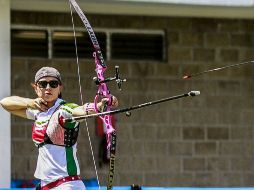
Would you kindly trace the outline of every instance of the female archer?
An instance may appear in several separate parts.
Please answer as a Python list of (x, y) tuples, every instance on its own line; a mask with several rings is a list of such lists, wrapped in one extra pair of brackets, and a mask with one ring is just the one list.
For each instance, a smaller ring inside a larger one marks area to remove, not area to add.
[[(0, 103), (4, 109), (14, 115), (29, 119), (34, 120), (34, 123), (32, 131), (32, 138), (39, 151), (36, 168), (34, 176), (42, 181), (41, 182), (37, 189), (46, 190), (52, 189), (53, 190), (84, 190), (85, 188), (80, 176), (80, 170), (76, 154), (77, 150), (77, 141), (79, 129), (79, 124), (77, 121), (65, 122), (65, 119), (77, 116), (82, 116), (95, 113), (94, 103), (89, 103), (79, 106), (77, 104), (65, 102), (61, 97), (61, 92), (63, 87), (60, 74), (54, 67), (43, 67), (37, 71), (34, 82), (32, 85), (38, 98), (33, 99), (16, 96), (7, 97), (1, 100)], [(112, 95), (112, 99), (104, 98), (97, 104), (97, 109), (102, 110), (105, 105), (110, 103), (114, 107), (118, 106), (118, 100)]]

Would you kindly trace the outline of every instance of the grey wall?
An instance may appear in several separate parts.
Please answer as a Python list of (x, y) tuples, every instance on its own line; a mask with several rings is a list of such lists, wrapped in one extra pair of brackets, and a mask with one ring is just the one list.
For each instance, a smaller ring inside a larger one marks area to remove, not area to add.
[[(129, 119), (123, 115), (117, 115), (117, 127), (118, 139), (115, 177), (115, 185), (124, 185), (137, 184), (147, 186), (175, 186), (234, 187), (241, 186), (246, 187), (254, 185), (254, 164), (253, 157), (254, 151), (253, 110), (254, 102), (253, 98), (254, 93), (253, 68), (252, 64), (236, 68), (228, 69), (220, 72), (216, 72), (185, 81), (181, 79), (182, 75), (203, 70), (250, 60), (254, 57), (253, 40), (254, 20), (160, 17), (89, 15), (89, 20), (93, 27), (102, 28), (141, 29), (162, 29), (166, 31), (167, 51), (167, 63), (128, 61), (108, 61), (109, 70), (113, 70), (114, 65), (119, 65), (124, 75), (128, 80), (124, 87), (122, 92), (118, 92), (114, 86), (110, 87), (112, 92), (119, 98), (121, 108), (127, 106), (195, 90), (200, 90), (202, 95), (192, 98), (186, 98), (143, 109), (138, 111), (134, 111)], [(69, 101), (79, 102), (79, 94), (77, 80), (75, 59), (49, 59), (16, 58), (12, 57), (12, 94), (34, 97), (30, 84), (37, 69), (45, 65), (55, 66), (61, 71), (65, 83), (64, 97)], [(32, 178), (35, 167), (37, 151), (31, 140), (31, 123), (13, 116), (12, 121), (12, 178)], [(44, 25), (53, 26), (71, 26), (69, 14), (30, 13), (26, 12), (12, 12), (12, 24)], [(86, 133), (82, 128), (79, 140), (79, 154), (82, 176), (86, 178), (90, 178), (95, 176)], [(80, 60), (84, 95), (86, 101), (92, 101), (96, 90), (91, 79), (94, 74), (93, 60)], [(94, 134), (94, 119), (88, 121), (95, 152), (97, 159), (99, 139)], [(106, 185), (108, 168), (104, 166), (98, 170), (102, 186)]]

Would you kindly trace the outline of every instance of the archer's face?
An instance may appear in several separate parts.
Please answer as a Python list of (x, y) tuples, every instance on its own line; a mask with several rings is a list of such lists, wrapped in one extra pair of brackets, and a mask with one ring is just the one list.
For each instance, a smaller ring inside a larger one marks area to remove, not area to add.
[(43, 99), (48, 102), (54, 102), (58, 97), (62, 90), (62, 86), (58, 80), (56, 78), (52, 77), (42, 77), (35, 85), (35, 91), (38, 97), (42, 98)]

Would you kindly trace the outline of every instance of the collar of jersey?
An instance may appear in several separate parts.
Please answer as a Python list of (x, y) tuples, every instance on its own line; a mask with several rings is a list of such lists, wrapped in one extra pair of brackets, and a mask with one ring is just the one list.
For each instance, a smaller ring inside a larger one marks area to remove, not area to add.
[(39, 115), (40, 117), (44, 117), (52, 115), (59, 106), (65, 103), (65, 101), (59, 98), (58, 98), (55, 103), (54, 106), (50, 107), (47, 111), (43, 112), (40, 112)]

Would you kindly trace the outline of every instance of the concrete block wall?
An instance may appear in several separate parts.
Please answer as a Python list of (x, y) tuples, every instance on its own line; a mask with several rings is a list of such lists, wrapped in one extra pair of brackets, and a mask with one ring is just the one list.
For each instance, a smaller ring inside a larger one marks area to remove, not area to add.
[[(124, 107), (200, 89), (201, 95), (197, 97), (189, 97), (138, 110), (132, 112), (132, 116), (128, 118), (123, 114), (117, 116), (117, 135), (118, 139), (115, 178), (115, 185), (123, 185), (138, 184), (144, 186), (173, 186), (184, 187), (188, 186), (203, 187), (248, 187), (254, 185), (254, 130), (253, 126), (254, 66), (250, 64), (204, 75), (188, 80), (182, 80), (183, 75), (217, 67), (253, 60), (254, 54), (254, 20), (199, 18), (123, 16), (106, 15), (88, 15), (89, 20), (93, 27), (102, 28), (141, 29), (162, 29), (166, 31), (167, 51), (167, 59), (166, 63), (133, 61), (108, 61), (108, 70), (111, 74), (114, 65), (119, 65), (123, 76), (128, 79), (121, 92), (117, 91), (114, 85), (110, 85), (111, 92), (119, 98), (120, 107)], [(62, 74), (65, 87), (63, 94), (66, 100), (80, 103), (75, 59), (52, 59), (16, 58), (12, 57), (12, 94), (31, 97), (35, 97), (30, 84), (33, 80), (36, 70), (45, 65), (53, 66), (59, 69)], [(12, 178), (32, 178), (36, 163), (37, 151), (31, 140), (31, 122), (12, 116)], [(69, 14), (12, 12), (12, 24), (60, 26), (71, 26)], [(82, 176), (88, 178), (95, 177), (89, 145), (84, 123), (79, 139), (79, 155)], [(81, 70), (81, 76), (85, 101), (93, 101), (96, 88), (91, 79), (94, 75), (93, 59), (80, 60)], [(98, 147), (101, 140), (95, 136), (94, 121), (91, 118), (88, 122), (97, 161), (98, 163)], [(101, 185), (107, 185), (108, 166), (104, 165), (99, 171)]]

